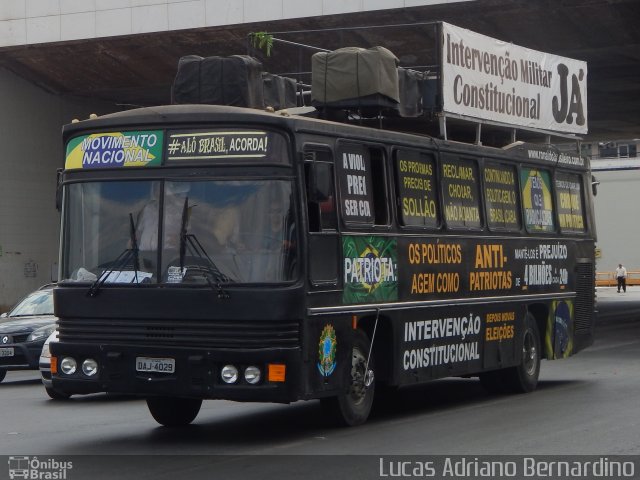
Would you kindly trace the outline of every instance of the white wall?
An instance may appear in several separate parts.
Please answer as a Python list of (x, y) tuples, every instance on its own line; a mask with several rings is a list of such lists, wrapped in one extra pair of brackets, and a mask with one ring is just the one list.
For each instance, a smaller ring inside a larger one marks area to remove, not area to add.
[(601, 251), (602, 256), (597, 261), (597, 272), (611, 272), (617, 267), (618, 263), (623, 263), (629, 271), (640, 271), (640, 220), (638, 194), (638, 187), (640, 183), (640, 168), (632, 170), (595, 171), (594, 174), (600, 183), (595, 201), (595, 215), (598, 238), (597, 246)]
[(90, 112), (105, 113), (110, 110), (108, 106), (51, 95), (7, 71), (0, 69), (0, 194), (0, 311), (11, 305), (22, 296), (41, 285), (50, 282), (58, 257), (59, 216), (55, 207), (56, 169), (63, 166), (61, 127), (75, 118), (86, 118)]
[(472, 0), (0, 0), (0, 47), (124, 35), (256, 22), (367, 11), (459, 2)]

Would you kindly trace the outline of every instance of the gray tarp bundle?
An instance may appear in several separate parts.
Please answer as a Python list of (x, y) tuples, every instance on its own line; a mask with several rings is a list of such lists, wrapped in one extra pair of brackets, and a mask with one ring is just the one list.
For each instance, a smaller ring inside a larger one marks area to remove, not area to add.
[(199, 56), (192, 55), (183, 57), (179, 60), (177, 73), (172, 90), (172, 102), (180, 104), (193, 103), (198, 103), (237, 106), (263, 109), (262, 63), (252, 57), (243, 55), (236, 55), (228, 57), (213, 56), (204, 58)]
[(437, 78), (428, 72), (422, 72), (410, 69), (398, 68), (400, 99), (398, 108), (398, 112), (401, 117), (416, 117), (424, 115), (426, 110), (431, 110), (436, 107), (437, 83)]
[(397, 67), (398, 59), (394, 54), (385, 48), (380, 46), (367, 49), (352, 47), (343, 48), (330, 52), (315, 53), (312, 57), (312, 102), (317, 105), (343, 107), (351, 106), (356, 107), (363, 106), (396, 107), (400, 99)]
[(264, 107), (272, 107), (276, 110), (297, 107), (297, 93), (296, 89), (297, 85), (296, 80), (290, 78), (262, 72)]
[(425, 73), (414, 70), (402, 68), (398, 68), (400, 99), (398, 111), (401, 117), (416, 117), (423, 114), (422, 90), (422, 86), (427, 77)]

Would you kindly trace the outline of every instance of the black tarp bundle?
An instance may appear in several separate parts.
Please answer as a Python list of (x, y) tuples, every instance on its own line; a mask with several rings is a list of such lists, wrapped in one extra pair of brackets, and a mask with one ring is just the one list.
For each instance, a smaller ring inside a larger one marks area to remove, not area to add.
[(236, 55), (228, 57), (213, 56), (204, 58), (199, 56), (191, 55), (180, 58), (178, 65), (178, 71), (172, 89), (172, 104), (210, 104), (236, 106), (254, 108), (263, 108), (262, 63), (252, 57), (243, 55)]

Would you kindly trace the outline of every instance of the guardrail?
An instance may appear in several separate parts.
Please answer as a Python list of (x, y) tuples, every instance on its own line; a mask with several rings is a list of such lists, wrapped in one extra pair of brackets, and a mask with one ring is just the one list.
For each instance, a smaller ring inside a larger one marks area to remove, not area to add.
[[(596, 272), (596, 286), (617, 286), (617, 280), (615, 272)], [(640, 285), (640, 271), (628, 271), (627, 274), (626, 285)]]

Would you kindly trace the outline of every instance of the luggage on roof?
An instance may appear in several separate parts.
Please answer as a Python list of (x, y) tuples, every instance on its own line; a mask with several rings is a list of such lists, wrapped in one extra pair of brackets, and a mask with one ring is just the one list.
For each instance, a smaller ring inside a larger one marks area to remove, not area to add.
[(225, 105), (255, 108), (263, 108), (262, 64), (254, 58), (246, 55), (236, 55), (228, 57), (220, 57), (216, 56), (204, 57), (192, 55), (180, 58), (178, 65), (178, 71), (172, 89), (172, 103), (179, 104), (195, 103)]
[(272, 74), (266, 72), (262, 72), (264, 107), (272, 107), (277, 110), (292, 108), (297, 106), (297, 92), (296, 90), (297, 84), (295, 79)]
[(400, 99), (398, 107), (398, 112), (401, 117), (419, 117), (432, 110), (436, 107), (437, 79), (434, 75), (429, 72), (425, 72), (399, 67), (398, 70)]
[(312, 55), (312, 103), (319, 106), (343, 108), (376, 107), (385, 108), (396, 108), (399, 101), (399, 87), (397, 67), (398, 63), (397, 57), (386, 48), (380, 46), (367, 49), (354, 47), (343, 48), (330, 52), (322, 52)]

